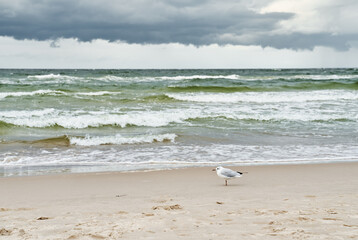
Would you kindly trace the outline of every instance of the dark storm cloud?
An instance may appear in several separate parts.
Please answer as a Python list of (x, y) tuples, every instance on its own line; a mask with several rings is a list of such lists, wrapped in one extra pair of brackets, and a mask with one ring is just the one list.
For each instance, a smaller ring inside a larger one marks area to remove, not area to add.
[(310, 49), (317, 45), (333, 47), (337, 49), (346, 49), (349, 36), (332, 36), (328, 34), (309, 34), (295, 33), (284, 35), (273, 34), (281, 20), (291, 19), (294, 15), (289, 13), (271, 13), (261, 14), (254, 11), (243, 1), (225, 0), (221, 1), (199, 0), (134, 0), (130, 1), (116, 0), (89, 1), (51, 0), (16, 0), (10, 1), (0, 0), (0, 35), (21, 39), (52, 40), (53, 46), (57, 47), (56, 38), (76, 38), (80, 41), (90, 41), (94, 39), (105, 39), (111, 41), (124, 41), (130, 43), (146, 44), (175, 43), (202, 45), (215, 44), (260, 45), (264, 47), (269, 46), (277, 48)]

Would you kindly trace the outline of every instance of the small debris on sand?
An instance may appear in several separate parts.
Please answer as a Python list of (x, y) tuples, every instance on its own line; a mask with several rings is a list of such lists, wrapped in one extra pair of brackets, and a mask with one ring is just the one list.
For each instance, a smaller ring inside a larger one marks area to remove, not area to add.
[(12, 231), (10, 230), (4, 229), (6, 228), (1, 228), (0, 231), (0, 236), (7, 236), (11, 235)]
[(155, 206), (151, 209), (156, 210), (163, 209), (168, 211), (173, 210), (178, 210), (182, 209), (182, 206), (178, 205), (180, 204), (177, 204), (173, 205), (169, 205), (159, 206)]

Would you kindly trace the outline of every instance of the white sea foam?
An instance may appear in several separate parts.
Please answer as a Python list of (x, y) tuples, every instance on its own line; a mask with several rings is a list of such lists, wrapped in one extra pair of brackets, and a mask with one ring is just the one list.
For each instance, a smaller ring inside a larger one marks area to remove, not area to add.
[[(57, 125), (66, 128), (80, 129), (90, 127), (97, 127), (107, 125), (112, 125), (124, 127), (130, 125), (141, 126), (156, 127), (165, 126), (171, 123), (181, 123), (191, 117), (199, 117), (201, 112), (188, 110), (189, 111), (174, 111), (176, 110), (158, 111), (132, 112), (125, 114), (119, 114), (105, 113), (101, 112), (97, 114), (93, 111), (82, 115), (80, 112), (72, 112), (55, 110), (37, 117), (33, 115), (33, 111), (14, 111), (11, 116), (6, 112), (0, 113), (0, 120), (15, 125), (29, 127), (48, 127)], [(17, 113), (19, 117), (15, 117)]]
[(25, 92), (0, 92), (0, 99), (3, 99), (9, 97), (20, 97), (25, 96), (44, 95), (58, 95), (77, 96), (95, 96), (114, 95), (118, 95), (122, 93), (120, 92), (101, 91), (95, 92), (83, 92), (67, 93), (63, 91), (51, 90), (46, 89), (48, 90), (40, 90)]
[(79, 79), (78, 77), (72, 76), (62, 75), (58, 74), (54, 74), (50, 73), (52, 74), (38, 75), (33, 75), (27, 76), (27, 79), (36, 79), (40, 80), (55, 79)]
[(228, 79), (233, 80), (240, 79), (240, 76), (235, 74), (231, 74), (233, 75), (198, 75), (168, 76), (157, 76), (159, 77), (151, 76), (131, 77), (123, 77), (111, 75), (109, 75), (98, 78), (98, 80), (103, 81), (109, 82), (112, 81), (126, 81), (137, 82), (158, 81), (168, 80), (179, 81), (183, 80), (200, 79)]
[(309, 79), (318, 80), (331, 80), (348, 79), (358, 79), (358, 75), (297, 75), (293, 76), (283, 77), (286, 79), (304, 79), (311, 80)]
[(353, 111), (347, 111), (343, 108), (333, 110), (324, 108), (320, 109), (316, 102), (299, 102), (295, 103), (289, 102), (269, 103), (261, 104), (259, 101), (258, 104), (231, 104), (225, 105), (221, 104), (209, 106), (205, 105), (194, 105), (189, 108), (182, 108), (162, 110), (161, 111), (147, 110), (128, 112), (122, 112), (117, 109), (104, 109), (100, 111), (89, 111), (81, 110), (73, 111), (53, 109), (33, 110), (29, 111), (25, 110), (17, 111), (0, 111), (0, 121), (20, 126), (41, 128), (55, 126), (55, 125), (70, 129), (81, 129), (90, 127), (111, 126), (119, 126), (123, 128), (130, 126), (159, 127), (182, 124), (186, 125), (199, 124), (190, 120), (197, 120), (209, 118), (225, 118), (235, 120), (281, 121), (340, 121), (343, 119), (349, 121), (357, 121), (358, 117), (357, 113)]
[(84, 77), (65, 75), (50, 73), (52, 74), (36, 75), (29, 75), (29, 76), (16, 79), (16, 81), (10, 78), (0, 78), (0, 83), (4, 84), (13, 85), (25, 84), (28, 85), (34, 85), (55, 84), (76, 84), (80, 82), (81, 83), (87, 83), (91, 81), (92, 80), (85, 77)]
[(37, 91), (25, 92), (1, 92), (0, 95), (0, 99), (2, 99), (8, 97), (14, 97), (25, 96), (42, 95), (51, 95), (62, 94), (66, 94), (66, 93), (62, 91), (48, 90), (35, 90)]
[(158, 77), (155, 79), (170, 80), (182, 80), (199, 79), (228, 79), (233, 80), (240, 79), (240, 75), (232, 74), (234, 75), (197, 75), (179, 76), (166, 76)]
[(34, 85), (41, 84), (59, 84), (57, 83), (75, 84), (79, 82), (83, 82), (85, 83), (92, 82), (94, 83), (98, 81), (107, 82), (145, 82), (169, 80), (172, 81), (178, 81), (196, 79), (226, 79), (230, 80), (253, 81), (259, 80), (260, 81), (281, 79), (286, 80), (293, 80), (297, 79), (308, 80), (335, 80), (354, 79), (358, 79), (358, 75), (283, 75), (249, 76), (233, 74), (229, 75), (190, 75), (168, 76), (138, 76), (134, 77), (128, 76), (123, 76), (109, 75), (97, 77), (84, 77), (65, 75), (57, 74), (49, 73), (51, 74), (37, 75), (30, 75), (25, 78), (14, 81), (6, 79), (0, 79), (0, 82), (4, 84), (18, 84), (19, 81), (23, 83)]
[[(112, 75), (108, 75), (97, 78), (97, 80), (104, 81), (119, 81), (128, 80), (147, 81), (151, 79), (154, 80), (179, 80), (202, 79), (219, 79), (242, 80), (264, 80), (281, 79), (285, 79), (289, 80), (296, 79), (330, 80), (349, 79), (357, 79), (358, 75), (335, 75), (331, 74), (325, 75), (284, 75), (262, 76), (242, 76), (235, 74), (229, 75), (190, 75), (168, 76), (162, 76), (156, 77), (152, 76), (130, 77), (125, 77)], [(52, 74), (38, 75), (31, 75), (26, 78), (29, 79), (36, 79), (40, 80), (53, 79), (67, 79), (78, 80), (83, 79), (79, 77), (50, 73)]]
[(117, 95), (122, 93), (120, 92), (115, 92), (103, 91), (100, 91), (96, 92), (79, 92), (75, 94), (78, 95), (91, 96), (95, 96), (110, 95)]
[[(21, 154), (13, 153), (0, 154), (0, 166), (82, 166), (85, 168), (92, 165), (95, 166), (107, 165), (114, 170), (120, 170), (124, 171), (153, 168), (159, 169), (174, 168), (180, 166), (208, 166), (220, 164), (260, 165), (265, 165), (281, 163), (304, 163), (346, 161), (358, 160), (356, 146), (344, 145), (295, 145), (289, 144), (283, 145), (237, 145), (233, 144), (227, 145), (220, 144), (200, 145), (184, 145), (177, 144), (164, 146), (143, 145), (134, 147), (125, 148), (118, 146), (102, 146), (102, 148), (79, 148), (74, 147), (64, 151), (61, 149), (52, 149), (45, 153), (40, 149), (32, 149), (24, 150)], [(102, 169), (97, 167), (93, 171), (99, 171)]]
[(130, 78), (127, 78), (118, 76), (110, 75), (105, 75), (107, 76), (99, 77), (98, 80), (107, 82), (114, 81), (119, 81), (130, 80)]
[(75, 137), (70, 137), (70, 144), (74, 145), (87, 146), (105, 145), (110, 144), (122, 145), (123, 144), (135, 144), (148, 143), (168, 141), (173, 142), (177, 136), (178, 135), (172, 134), (152, 135), (148, 135), (132, 137), (123, 137), (122, 135), (118, 134), (117, 135), (111, 136), (90, 136), (88, 134), (85, 138)]
[(205, 93), (201, 92), (197, 93), (174, 93), (166, 94), (168, 97), (182, 101), (201, 102), (224, 103), (250, 102), (257, 103), (268, 103), (291, 102), (297, 102), (320, 101), (326, 101), (349, 100), (358, 100), (358, 92), (354, 91), (334, 90), (329, 91), (327, 90), (322, 90), (320, 91), (292, 92), (250, 92), (228, 93)]
[(42, 117), (56, 112), (54, 108), (45, 108), (47, 109), (29, 110), (18, 110), (4, 111), (0, 111), (0, 120), (2, 120), (6, 121), (6, 119), (11, 118), (16, 119), (20, 119), (36, 117)]
[(276, 79), (291, 80), (299, 79), (306, 80), (335, 80), (354, 79), (358, 79), (358, 75), (279, 75), (257, 76), (249, 76), (233, 74), (229, 75), (190, 75), (168, 76), (137, 76), (133, 77), (129, 76), (123, 76), (109, 75), (97, 77), (84, 77), (56, 74), (50, 73), (52, 74), (37, 75), (33, 75), (25, 77), (27, 78), (18, 79), (18, 81), (14, 81), (6, 79), (0, 79), (0, 82), (4, 84), (19, 84), (19, 82), (33, 85), (42, 84), (57, 84), (61, 83), (72, 84), (76, 84), (80, 82), (85, 83), (92, 83), (96, 84), (97, 81), (104, 82), (140, 82), (163, 81), (169, 80), (170, 81), (183, 81), (195, 79), (223, 79), (232, 80), (249, 81), (253, 81), (278, 80)]
[(302, 80), (337, 80), (354, 79), (358, 79), (358, 75), (273, 75), (259, 76), (255, 76), (249, 75), (251, 76), (246, 76), (242, 75), (244, 76), (238, 76), (237, 80), (250, 81), (256, 81), (275, 80), (279, 79), (286, 80), (297, 80), (295, 79)]

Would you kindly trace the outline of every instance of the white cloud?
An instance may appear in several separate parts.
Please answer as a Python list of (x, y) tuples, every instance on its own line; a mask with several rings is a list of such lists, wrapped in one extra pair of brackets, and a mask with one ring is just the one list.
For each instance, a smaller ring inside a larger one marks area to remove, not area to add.
[(358, 7), (358, 2), (354, 0), (342, 0), (338, 1), (336, 0), (301, 0), (297, 1), (291, 0), (277, 0), (258, 10), (262, 13), (279, 12), (293, 13), (296, 15), (292, 18), (280, 21), (280, 28), (275, 31), (286, 34), (294, 32), (308, 33), (320, 33), (325, 32), (335, 34), (358, 34), (358, 26), (356, 23)]
[(231, 45), (219, 46), (215, 44), (199, 47), (174, 43), (170, 44), (143, 45), (139, 44), (131, 44), (120, 42), (110, 42), (106, 40), (95, 40), (91, 42), (79, 42), (75, 39), (61, 39), (56, 42), (57, 48), (50, 47), (52, 41), (18, 40), (8, 37), (0, 37), (0, 68), (122, 68), (295, 68), (300, 67), (304, 68), (317, 67), (358, 67), (358, 48), (354, 47), (347, 51), (341, 52), (325, 47), (317, 47), (313, 50), (297, 51), (286, 49), (263, 48), (259, 46), (237, 46)]

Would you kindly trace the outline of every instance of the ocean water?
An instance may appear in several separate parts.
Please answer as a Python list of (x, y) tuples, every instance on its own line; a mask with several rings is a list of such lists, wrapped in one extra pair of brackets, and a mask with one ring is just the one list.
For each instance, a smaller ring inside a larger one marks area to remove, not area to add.
[(358, 161), (358, 69), (274, 69), (202, 70), (30, 70), (1, 69), (0, 74), (0, 176), (47, 174), (67, 172), (124, 171), (162, 169), (197, 166), (275, 164)]

